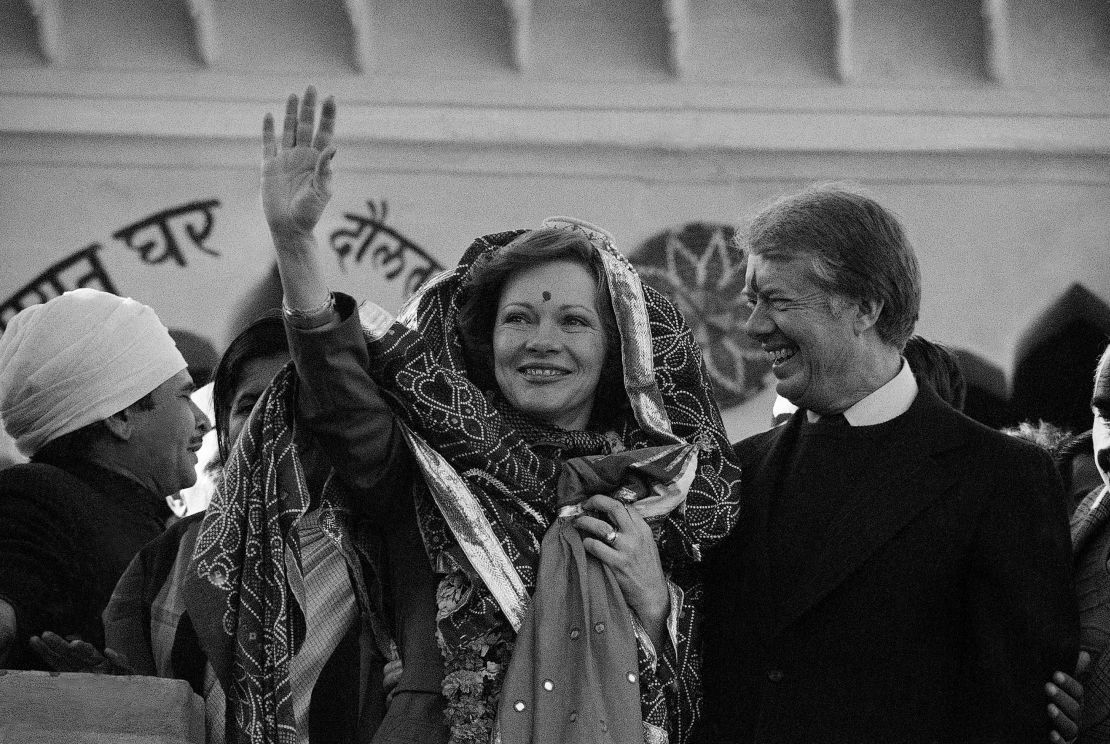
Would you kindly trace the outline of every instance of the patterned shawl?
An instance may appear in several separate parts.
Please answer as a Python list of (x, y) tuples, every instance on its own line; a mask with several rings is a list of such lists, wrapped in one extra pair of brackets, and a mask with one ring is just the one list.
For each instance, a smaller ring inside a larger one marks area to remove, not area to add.
[[(287, 560), (296, 543), (292, 530), (310, 508), (311, 499), (302, 455), (298, 452), (295, 416), (295, 370), (291, 364), (278, 374), (256, 405), (230, 457), (223, 477), (203, 519), (181, 592), (198, 638), (226, 696), (226, 741), (247, 744), (295, 744), (298, 740), (292, 683), (292, 660), (306, 638), (305, 617), (289, 587)], [(353, 534), (347, 500), (336, 478), (327, 479), (319, 499), (319, 526), (352, 565), (360, 554), (370, 560), (368, 536)], [(388, 637), (370, 606), (370, 600), (360, 581), (355, 581), (359, 609), (371, 624), (378, 645), (388, 650)]]
[[(585, 224), (560, 218), (562, 227), (583, 232), (601, 256), (620, 334), (625, 387), (631, 413), (625, 420), (605, 422), (610, 432), (567, 431), (548, 426), (511, 409), (494, 393), (480, 391), (469, 381), (458, 323), (460, 293), (478, 257), (504, 246), (526, 231), (513, 231), (481, 237), (469, 247), (458, 267), (431, 280), (402, 310), (400, 322), (370, 340), (371, 374), (391, 397), (425, 481), (417, 486), (417, 509), (426, 546), (439, 574), (437, 628), (447, 670), (444, 686), (453, 742), (489, 742), (504, 669), (536, 583), (541, 540), (555, 518), (560, 465), (564, 459), (660, 445), (692, 444), (698, 447), (698, 468), (684, 504), (653, 522), (665, 570), (679, 571), (700, 559), (703, 550), (726, 536), (738, 516), (740, 474), (712, 395), (699, 348), (677, 309), (659, 293), (641, 285), (638, 275), (605, 234)], [(641, 702), (645, 724), (681, 742), (697, 712), (696, 656), (680, 648), (666, 686), (641, 643)]]

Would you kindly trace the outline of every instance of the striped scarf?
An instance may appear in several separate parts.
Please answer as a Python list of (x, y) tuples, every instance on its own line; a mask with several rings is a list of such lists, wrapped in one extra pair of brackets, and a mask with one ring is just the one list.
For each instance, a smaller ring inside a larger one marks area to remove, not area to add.
[(337, 616), (350, 622), (352, 589), (359, 613), (370, 621), (378, 648), (388, 659), (389, 637), (361, 582), (358, 555), (368, 556), (369, 547), (355, 537), (346, 500), (336, 478), (327, 479), (317, 504), (313, 503), (296, 443), (295, 400), (295, 372), (291, 364), (278, 374), (256, 405), (230, 457), (223, 478), (205, 514), (182, 585), (185, 604), (202, 648), (226, 697), (226, 740), (238, 744), (298, 744), (313, 681), (346, 629), (328, 625)]

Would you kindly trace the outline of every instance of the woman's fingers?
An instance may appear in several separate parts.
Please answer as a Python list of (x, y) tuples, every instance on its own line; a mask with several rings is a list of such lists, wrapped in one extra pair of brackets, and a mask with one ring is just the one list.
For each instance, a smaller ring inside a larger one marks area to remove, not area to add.
[(296, 143), (298, 98), (295, 94), (291, 94), (287, 100), (284, 120), (283, 125), (283, 132), (282, 145), (284, 149), (292, 149)]
[(600, 539), (583, 539), (583, 549), (587, 553), (612, 569), (617, 575), (618, 584), (625, 588), (622, 582), (624, 563), (623, 553), (607, 545)]
[(300, 105), (300, 111), (297, 126), (295, 145), (308, 146), (312, 143), (316, 100), (316, 89), (310, 85), (306, 90)]
[(587, 514), (583, 514), (575, 518), (574, 525), (587, 536), (600, 540), (603, 540), (605, 536), (614, 531), (614, 527), (609, 522), (594, 516)]
[(268, 113), (264, 116), (262, 141), (263, 147), (263, 160), (271, 159), (277, 156), (277, 148), (275, 136), (274, 121), (272, 114)]
[(322, 105), (320, 122), (315, 137), (312, 144), (315, 149), (325, 151), (329, 147), (334, 130), (337, 110), (335, 100), (333, 96), (329, 96)]
[[(586, 552), (613, 568), (618, 568), (623, 559), (618, 542), (620, 534), (609, 522), (583, 513), (575, 519), (574, 525), (583, 536), (583, 547)], [(611, 540), (605, 539), (611, 536)]]
[[(327, 153), (334, 132), (337, 110), (334, 97), (330, 96), (323, 103), (320, 122), (314, 134), (315, 120), (316, 90), (314, 86), (309, 86), (301, 100), (293, 93), (288, 98), (286, 104), (281, 145), (282, 149), (289, 150), (299, 146), (311, 146), (315, 149), (322, 151), (329, 161)], [(278, 155), (274, 118), (268, 112), (263, 119), (263, 159), (271, 159)]]
[(623, 503), (611, 497), (599, 494), (591, 497), (582, 503), (583, 510), (602, 513), (619, 532), (629, 532), (635, 528), (636, 522), (631, 513), (630, 509)]

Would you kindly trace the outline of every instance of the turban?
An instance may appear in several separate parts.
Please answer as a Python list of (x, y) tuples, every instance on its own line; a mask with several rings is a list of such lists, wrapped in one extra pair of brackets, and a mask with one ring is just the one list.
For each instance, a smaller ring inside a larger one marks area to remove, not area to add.
[(124, 409), (188, 366), (169, 334), (152, 309), (136, 301), (92, 289), (84, 288), (70, 291), (43, 304), (26, 308), (12, 318), (0, 340), (0, 419), (22, 453), (31, 456), (49, 441)]

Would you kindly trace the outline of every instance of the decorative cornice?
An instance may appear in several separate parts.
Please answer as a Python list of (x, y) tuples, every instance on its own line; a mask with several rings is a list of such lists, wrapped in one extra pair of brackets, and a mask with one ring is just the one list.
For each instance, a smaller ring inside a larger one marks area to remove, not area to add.
[(62, 38), (62, 17), (60, 0), (26, 0), (27, 5), (35, 17), (39, 47), (44, 59), (50, 64), (57, 64), (62, 61), (64, 54), (64, 48)]
[[(577, 146), (680, 151), (745, 151), (881, 153), (982, 153), (1110, 154), (1110, 115), (1005, 115), (974, 113), (909, 113), (903, 112), (682, 109), (669, 110), (609, 108), (573, 109), (544, 106), (516, 107), (454, 104), (408, 105), (388, 103), (341, 103), (344, 138), (350, 142), (388, 142), (408, 144), (453, 144), (483, 146)], [(268, 105), (253, 101), (111, 98), (68, 98), (0, 93), (0, 133), (236, 140), (257, 138), (258, 122)]]
[(993, 82), (1003, 85), (1009, 84), (1011, 79), (1010, 66), (1010, 44), (1008, 0), (982, 0), (981, 12), (983, 19), (983, 39), (986, 73)]
[(668, 62), (671, 73), (678, 78), (684, 77), (687, 71), (689, 49), (690, 23), (688, 0), (663, 0), (668, 29)]
[(849, 84), (854, 81), (853, 44), (854, 0), (835, 0), (836, 31), (835, 42), (835, 71), (837, 79), (844, 84)]
[(345, 0), (344, 4), (351, 29), (352, 41), (351, 45), (354, 68), (361, 73), (369, 73), (373, 67), (373, 60), (371, 38), (371, 26), (370, 13), (365, 0)]
[(531, 37), (532, 0), (503, 0), (510, 16), (512, 60), (515, 71), (523, 73), (527, 71), (530, 63)]
[(207, 67), (211, 67), (216, 63), (218, 56), (218, 43), (216, 29), (216, 22), (212, 0), (188, 0), (190, 15), (192, 19), (194, 37), (198, 55), (201, 62)]

